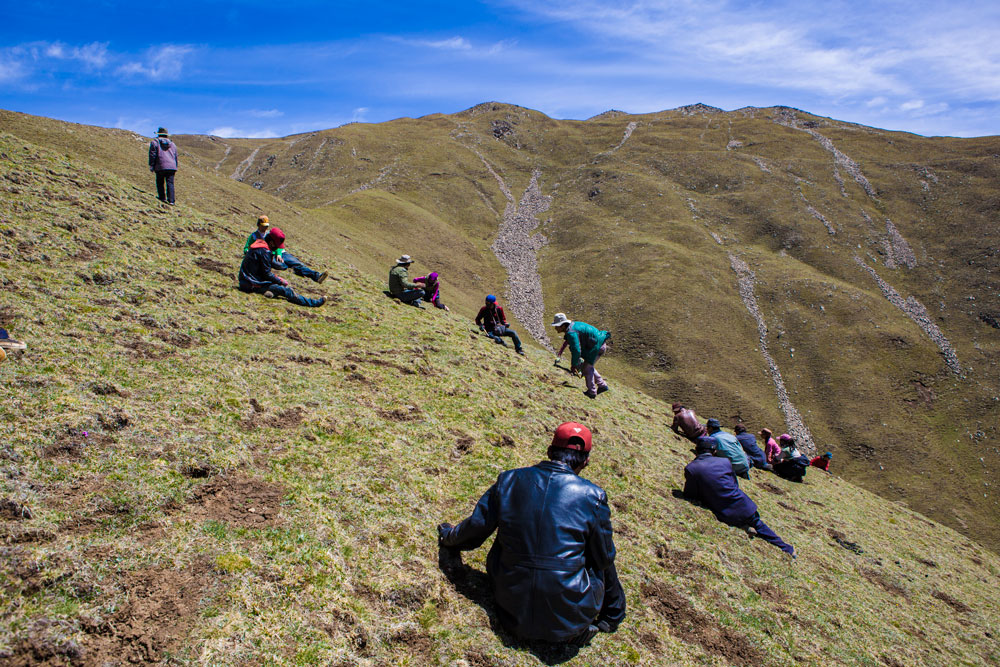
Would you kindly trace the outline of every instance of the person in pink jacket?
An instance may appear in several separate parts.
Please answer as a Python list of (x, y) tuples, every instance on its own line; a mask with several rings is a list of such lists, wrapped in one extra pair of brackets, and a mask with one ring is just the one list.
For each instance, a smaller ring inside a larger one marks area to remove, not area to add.
[(759, 434), (762, 438), (765, 444), (764, 450), (767, 463), (773, 465), (780, 460), (781, 449), (773, 436), (771, 429), (763, 428)]

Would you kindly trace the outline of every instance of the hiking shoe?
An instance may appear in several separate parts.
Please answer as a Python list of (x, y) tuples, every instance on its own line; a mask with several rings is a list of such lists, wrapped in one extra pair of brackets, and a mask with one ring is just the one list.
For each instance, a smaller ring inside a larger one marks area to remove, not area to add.
[(268, 290), (263, 293), (263, 297), (271, 299), (276, 297), (275, 293), (272, 293), (274, 292)]
[(318, 303), (315, 304), (315, 307), (318, 307), (324, 305), (326, 301), (326, 297), (324, 296), (317, 299)]
[(505, 347), (507, 347), (507, 345), (505, 341), (504, 341), (500, 338), (495, 338), (494, 341), (497, 344), (499, 344)]
[(328, 272), (324, 270), (315, 280), (315, 282), (322, 284), (327, 278), (328, 276)]
[(526, 354), (523, 349), (519, 348), (515, 350), (518, 355), (522, 356), (526, 356)]
[(585, 390), (583, 393), (587, 397), (592, 399), (596, 399), (597, 394)]
[(586, 630), (568, 643), (578, 647), (587, 646), (599, 631), (598, 626), (590, 625), (587, 630)]
[(8, 332), (4, 329), (0, 328), (0, 349), (9, 350), (24, 350), (27, 346), (24, 342), (10, 338)]
[(599, 386), (596, 391), (596, 394), (600, 394), (605, 392), (609, 390), (609, 387), (606, 383), (605, 385)]

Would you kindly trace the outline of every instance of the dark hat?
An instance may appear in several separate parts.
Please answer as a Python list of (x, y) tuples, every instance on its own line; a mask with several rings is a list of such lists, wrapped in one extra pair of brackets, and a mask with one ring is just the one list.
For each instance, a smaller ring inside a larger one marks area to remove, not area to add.
[(721, 428), (721, 424), (719, 420), (715, 418), (709, 418), (706, 424), (707, 428), (711, 429), (713, 428), (717, 429)]
[(717, 441), (713, 438), (708, 436), (700, 436), (695, 442), (695, 447), (696, 451), (714, 451), (717, 449), (718, 445)]
[(746, 429), (745, 425), (741, 423), (738, 423), (734, 425), (734, 431), (736, 434), (740, 434), (746, 432), (747, 429)]
[(560, 425), (555, 431), (552, 442), (552, 446), (555, 447), (586, 452), (590, 452), (592, 448), (592, 436), (590, 430), (586, 427), (576, 422), (567, 422)]
[(157, 136), (165, 136), (163, 137), (169, 136), (168, 132), (166, 128), (161, 126), (157, 130)]
[(682, 404), (678, 402), (674, 402), (671, 407), (672, 407), (673, 412), (677, 413), (677, 412), (681, 411), (684, 407)]

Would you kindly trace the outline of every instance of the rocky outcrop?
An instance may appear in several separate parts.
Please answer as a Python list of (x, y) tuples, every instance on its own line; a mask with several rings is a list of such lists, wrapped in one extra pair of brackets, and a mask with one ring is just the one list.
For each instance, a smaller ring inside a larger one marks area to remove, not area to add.
[(792, 403), (790, 399), (777, 364), (769, 352), (767, 340), (768, 329), (755, 295), (755, 276), (745, 261), (730, 253), (729, 258), (732, 270), (736, 273), (739, 293), (747, 309), (756, 322), (758, 329), (760, 351), (766, 362), (778, 397), (779, 406), (784, 414), (789, 434), (793, 436), (800, 449), (811, 454), (816, 453), (816, 447), (812, 436), (801, 415)]
[(873, 277), (886, 299), (917, 324), (939, 348), (949, 369), (956, 374), (960, 374), (962, 369), (955, 350), (938, 326), (934, 323), (926, 309), (915, 297), (911, 296), (904, 300), (900, 294), (890, 285), (883, 280), (872, 267), (868, 266), (860, 257), (855, 256), (854, 261)]

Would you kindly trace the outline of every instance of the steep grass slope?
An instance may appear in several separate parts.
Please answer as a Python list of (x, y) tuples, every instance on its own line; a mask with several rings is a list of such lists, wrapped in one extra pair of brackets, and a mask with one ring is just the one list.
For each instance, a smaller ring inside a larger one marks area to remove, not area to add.
[[(563, 311), (614, 331), (617, 354), (604, 362), (612, 374), (664, 400), (682, 399), (704, 414), (790, 431), (811, 449), (833, 449), (838, 470), (882, 495), (901, 500), (995, 547), (1000, 546), (1000, 501), (995, 492), (1000, 464), (996, 425), (1000, 420), (1000, 307), (998, 198), (1000, 139), (926, 138), (843, 123), (784, 108), (748, 109), (725, 113), (700, 105), (637, 117), (611, 112), (583, 122), (554, 120), (527, 109), (491, 102), (460, 113), (341, 128), (279, 139), (234, 141), (182, 136), (180, 143), (207, 168), (214, 165), (260, 190), (334, 216), (356, 211), (355, 234), (409, 246), (419, 240), (417, 220), (434, 220), (433, 241), (445, 249), (475, 248), (455, 255), (484, 267), (497, 244), (537, 254), (544, 304), (515, 292), (508, 295), (525, 328), (542, 333), (552, 312)], [(535, 266), (518, 254), (511, 262), (519, 278)]]
[[(800, 551), (798, 562), (715, 521), (708, 511), (676, 498), (689, 448), (665, 429), (665, 404), (620, 385), (595, 403), (534, 349), (525, 360), (489, 344), (459, 316), (398, 306), (380, 294), (381, 283), (334, 261), (331, 249), (302, 240), (302, 249), (335, 267), (340, 282), (319, 286), (295, 280), (297, 289), (332, 297), (329, 306), (313, 311), (237, 292), (233, 283), (246, 223), (181, 205), (163, 209), (124, 179), (7, 134), (0, 139), (0, 319), (30, 346), (0, 366), (0, 587), (0, 656), (11, 665), (163, 663), (175, 664), (476, 665), (849, 664), (996, 664), (998, 645), (1000, 558), (952, 530), (835, 477), (810, 474), (802, 486), (763, 475), (745, 484), (767, 521)], [(556, 423), (580, 419), (595, 432), (596, 448), (587, 475), (606, 488), (612, 500), (621, 573), (631, 607), (619, 634), (600, 637), (576, 655), (518, 644), (491, 628), (492, 612), (483, 577), (485, 549), (467, 557), (471, 570), (447, 580), (437, 568), (434, 525), (463, 517), (501, 469), (537, 462)]]

